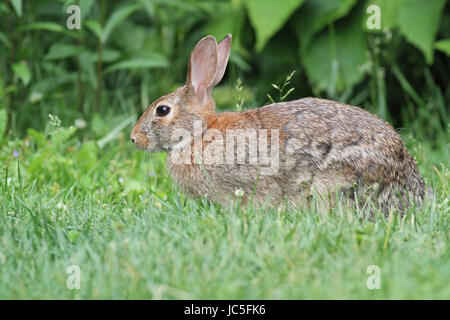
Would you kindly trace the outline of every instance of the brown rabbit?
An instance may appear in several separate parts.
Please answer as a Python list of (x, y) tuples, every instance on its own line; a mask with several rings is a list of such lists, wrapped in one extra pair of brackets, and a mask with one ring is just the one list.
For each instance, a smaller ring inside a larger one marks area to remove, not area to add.
[(231, 35), (227, 35), (218, 45), (214, 37), (208, 36), (200, 40), (191, 54), (186, 84), (175, 91), (158, 99), (149, 106), (132, 130), (131, 139), (138, 148), (152, 152), (168, 151), (167, 162), (168, 171), (178, 186), (189, 195), (196, 197), (205, 197), (221, 204), (230, 204), (230, 199), (240, 196), (244, 202), (250, 200), (258, 204), (266, 203), (274, 205), (285, 199), (295, 204), (308, 198), (314, 191), (326, 197), (339, 191), (349, 199), (370, 197), (387, 213), (392, 209), (398, 209), (401, 213), (413, 200), (419, 203), (424, 199), (425, 186), (413, 157), (408, 152), (399, 136), (389, 124), (376, 116), (360, 108), (324, 99), (306, 98), (289, 102), (282, 102), (243, 112), (225, 112), (217, 115), (211, 92), (223, 77), (230, 53)]

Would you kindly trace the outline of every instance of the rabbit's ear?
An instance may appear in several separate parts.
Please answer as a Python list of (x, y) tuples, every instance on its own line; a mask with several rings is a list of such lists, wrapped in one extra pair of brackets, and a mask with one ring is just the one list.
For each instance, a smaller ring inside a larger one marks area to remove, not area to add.
[(217, 85), (221, 80), (225, 72), (229, 57), (232, 38), (232, 34), (227, 34), (227, 35), (217, 46), (217, 68), (215, 78), (213, 84), (213, 86)]
[(198, 42), (191, 55), (189, 65), (187, 81), (187, 85), (191, 87), (198, 96), (202, 96), (212, 88), (216, 73), (217, 65), (217, 44), (216, 39), (212, 36), (206, 36)]

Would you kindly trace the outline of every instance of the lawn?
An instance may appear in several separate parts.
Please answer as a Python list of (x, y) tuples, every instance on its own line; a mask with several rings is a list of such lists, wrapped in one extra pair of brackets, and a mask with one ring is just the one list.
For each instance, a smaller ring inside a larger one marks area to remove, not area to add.
[[(0, 1), (0, 299), (450, 299), (450, 244), (449, 207), (450, 130), (448, 113), (450, 102), (450, 0), (425, 1), (413, 0), (392, 1), (272, 0), (70, 1), (8, 1)], [(241, 206), (238, 198), (223, 208), (205, 199), (190, 199), (177, 189), (166, 172), (165, 153), (151, 154), (135, 149), (128, 136), (138, 116), (155, 100), (185, 83), (190, 55), (198, 41), (209, 34), (219, 40), (232, 33), (231, 54), (224, 78), (213, 91), (217, 111), (240, 111), (273, 102), (288, 101), (310, 96), (361, 106), (393, 125), (402, 137), (434, 195), (419, 208), (412, 208), (403, 216), (393, 215), (386, 217), (377, 212), (368, 220), (368, 204), (349, 207), (339, 200), (333, 209), (325, 209), (319, 196), (296, 208), (284, 204), (276, 208)]]
[[(418, 162), (427, 183), (433, 187), (437, 199), (427, 201), (422, 208), (409, 211), (403, 218), (396, 216), (386, 219), (378, 214), (373, 222), (365, 218), (362, 209), (339, 206), (328, 212), (320, 208), (315, 201), (300, 208), (241, 208), (235, 203), (228, 208), (222, 208), (203, 199), (196, 200), (188, 199), (174, 186), (165, 169), (165, 154), (149, 154), (135, 149), (127, 138), (131, 125), (127, 119), (105, 126), (104, 132), (111, 132), (100, 141), (81, 140), (76, 131), (82, 131), (83, 124), (61, 126), (57, 118), (51, 117), (45, 133), (29, 130), (25, 138), (4, 141), (0, 153), (0, 161), (5, 164), (0, 168), (0, 299), (307, 299), (450, 299), (449, 202), (449, 159), (448, 138), (431, 144), (418, 141), (406, 128), (401, 133)], [(368, 289), (367, 282), (373, 273), (372, 265), (379, 266), (379, 289)], [(73, 275), (80, 274), (79, 289), (73, 287)]]

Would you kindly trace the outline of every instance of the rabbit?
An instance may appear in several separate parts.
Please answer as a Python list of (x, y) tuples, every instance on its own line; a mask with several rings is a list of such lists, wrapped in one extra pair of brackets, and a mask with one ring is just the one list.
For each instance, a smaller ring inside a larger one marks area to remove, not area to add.
[[(192, 197), (204, 197), (221, 205), (228, 205), (238, 198), (244, 203), (267, 204), (275, 207), (283, 201), (296, 204), (309, 200), (314, 193), (322, 195), (324, 199), (338, 192), (350, 201), (370, 198), (387, 215), (392, 209), (402, 214), (411, 202), (421, 203), (425, 195), (425, 185), (417, 166), (398, 134), (387, 122), (361, 108), (329, 100), (309, 97), (293, 101), (276, 103), (245, 111), (216, 113), (211, 90), (222, 80), (228, 61), (232, 37), (229, 33), (219, 44), (211, 34), (203, 38), (198, 42), (190, 56), (186, 84), (173, 92), (158, 99), (147, 108), (133, 128), (130, 137), (138, 149), (154, 152), (168, 152), (166, 161), (169, 174), (182, 191)], [(221, 147), (226, 142), (231, 145), (230, 133), (234, 133), (243, 146)], [(266, 160), (255, 161), (255, 155)], [(248, 155), (253, 149), (253, 158)]]

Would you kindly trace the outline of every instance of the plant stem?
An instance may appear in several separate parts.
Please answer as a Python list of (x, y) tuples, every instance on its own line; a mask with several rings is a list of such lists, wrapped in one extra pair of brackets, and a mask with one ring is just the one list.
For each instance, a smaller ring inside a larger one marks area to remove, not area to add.
[[(97, 82), (96, 93), (95, 106), (97, 112), (100, 109), (101, 101), (102, 77), (102, 64), (103, 44), (102, 39), (98, 39), (98, 51), (97, 72)], [(100, 6), (100, 22), (102, 26), (104, 25), (105, 11), (105, 0), (102, 0)]]
[[(7, 27), (8, 37), (10, 41), (11, 45), (10, 50), (10, 54), (9, 71), (8, 69), (8, 65), (5, 66), (5, 80), (4, 87), (6, 88), (13, 82), (12, 70), (11, 68), (15, 61), (15, 38), (13, 33), (14, 27), (13, 19), (14, 11), (13, 7), (10, 1), (8, 3), (9, 9), (7, 15)], [(8, 93), (8, 90), (4, 90), (5, 94), (5, 107), (7, 115), (7, 120), (6, 125), (5, 134), (6, 136), (11, 127), (11, 101), (13, 101), (13, 92)]]

